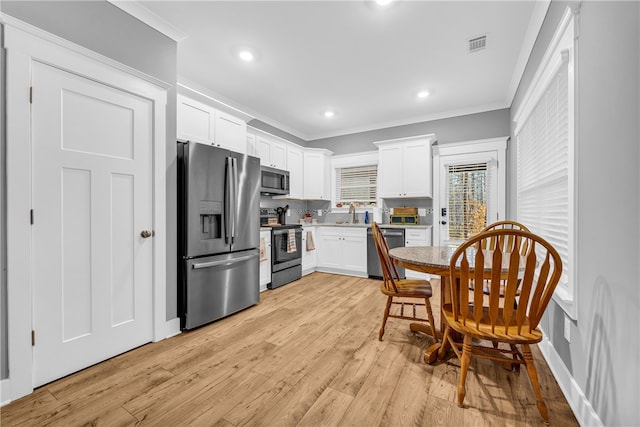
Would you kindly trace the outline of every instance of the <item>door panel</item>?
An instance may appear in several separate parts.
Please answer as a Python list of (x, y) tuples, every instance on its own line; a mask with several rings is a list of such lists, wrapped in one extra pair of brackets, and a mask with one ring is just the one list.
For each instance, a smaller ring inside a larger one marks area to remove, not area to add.
[(152, 183), (151, 178), (152, 102), (129, 93), (41, 63), (33, 63), (32, 78), (35, 96), (32, 106), (32, 159), (34, 223), (32, 229), (33, 273), (33, 322), (36, 338), (33, 354), (34, 386), (38, 386), (148, 342), (152, 340), (152, 240), (139, 237), (141, 230), (150, 230), (152, 225)]
[(238, 154), (239, 153), (231, 153), (231, 156), (237, 159), (237, 165), (238, 193), (237, 197), (235, 237), (231, 249), (233, 251), (239, 251), (259, 247), (260, 220), (259, 216), (260, 208), (260, 160), (256, 157)]
[(224, 208), (225, 204), (225, 192), (228, 150), (196, 143), (188, 143), (188, 156), (184, 159), (188, 167), (187, 182), (184, 187), (189, 191), (186, 196), (187, 210), (187, 223), (189, 227), (187, 231), (187, 251), (186, 256), (190, 257), (208, 255), (230, 251), (230, 241), (226, 240), (227, 214)]
[(187, 275), (186, 304), (186, 313), (181, 326), (187, 330), (221, 318), (259, 302), (259, 249), (254, 249), (249, 251), (193, 259), (184, 261), (184, 267)]

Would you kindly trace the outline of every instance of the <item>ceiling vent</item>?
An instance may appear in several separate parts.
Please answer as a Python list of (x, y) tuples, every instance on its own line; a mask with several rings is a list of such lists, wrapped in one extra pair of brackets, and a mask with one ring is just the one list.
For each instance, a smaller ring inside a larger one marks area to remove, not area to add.
[(473, 38), (468, 41), (469, 45), (469, 52), (472, 53), (486, 48), (486, 35), (481, 36)]

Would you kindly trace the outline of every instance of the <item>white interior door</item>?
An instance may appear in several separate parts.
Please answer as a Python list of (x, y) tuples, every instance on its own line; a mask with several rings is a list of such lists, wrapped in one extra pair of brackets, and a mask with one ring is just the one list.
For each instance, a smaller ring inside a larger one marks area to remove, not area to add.
[(34, 218), (32, 229), (33, 327), (35, 334), (33, 361), (34, 386), (38, 386), (123, 352), (152, 340), (152, 240), (141, 236), (141, 231), (152, 228), (152, 166), (153, 106), (149, 100), (45, 64), (35, 62), (32, 71), (33, 98), (32, 109), (32, 202)]
[(478, 153), (464, 153), (439, 156), (437, 173), (438, 177), (437, 199), (434, 202), (434, 234), (434, 240), (441, 246), (458, 245), (481, 230), (487, 225), (504, 218), (504, 180), (500, 175), (505, 173), (499, 170), (499, 151), (487, 151)]

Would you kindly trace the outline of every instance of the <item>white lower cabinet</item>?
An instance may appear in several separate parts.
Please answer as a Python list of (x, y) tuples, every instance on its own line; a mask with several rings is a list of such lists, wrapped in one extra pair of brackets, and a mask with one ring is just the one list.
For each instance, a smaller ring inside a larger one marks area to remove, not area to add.
[(367, 258), (366, 235), (366, 228), (332, 227), (321, 227), (318, 231), (318, 250), (317, 259), (318, 269), (322, 271), (340, 273), (366, 277), (367, 273)]
[[(431, 229), (417, 229), (405, 228), (405, 247), (418, 246), (431, 246)], [(405, 274), (407, 278), (414, 279), (423, 279), (425, 280), (429, 278), (429, 274), (417, 272), (409, 269), (405, 269)]]
[(267, 289), (267, 285), (271, 282), (271, 230), (264, 230), (260, 232), (260, 236), (261, 246), (263, 241), (265, 247), (264, 254), (266, 258), (260, 261), (260, 291), (263, 291)]
[[(302, 275), (306, 275), (316, 270), (317, 263), (317, 249), (315, 249), (316, 245), (316, 227), (310, 226), (304, 226), (302, 234)], [(310, 246), (311, 242), (313, 244)], [(311, 239), (308, 237), (311, 236)], [(314, 248), (310, 250), (310, 248)]]

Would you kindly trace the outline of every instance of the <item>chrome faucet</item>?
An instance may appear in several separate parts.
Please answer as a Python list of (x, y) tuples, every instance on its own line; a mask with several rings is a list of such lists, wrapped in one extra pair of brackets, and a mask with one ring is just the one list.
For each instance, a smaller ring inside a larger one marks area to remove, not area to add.
[(354, 204), (352, 202), (349, 207), (349, 213), (352, 214), (352, 224), (356, 224), (359, 222), (356, 215), (356, 209)]

